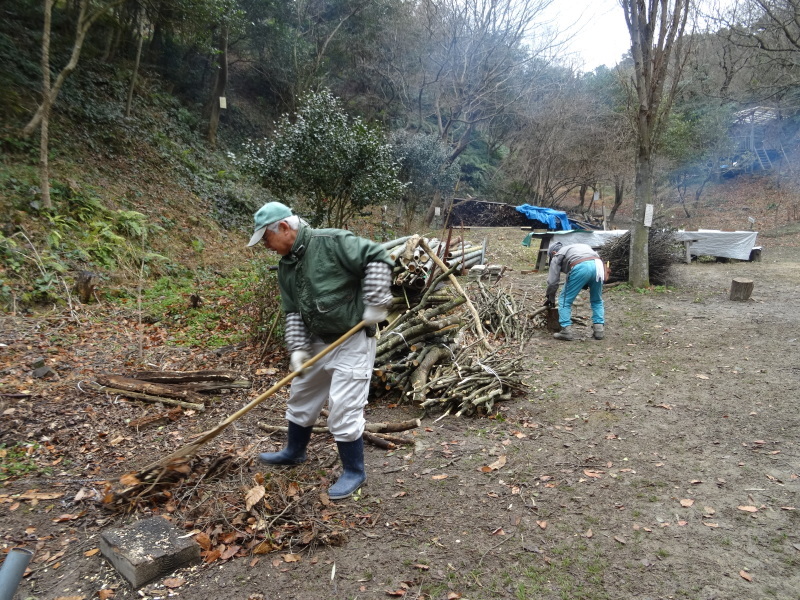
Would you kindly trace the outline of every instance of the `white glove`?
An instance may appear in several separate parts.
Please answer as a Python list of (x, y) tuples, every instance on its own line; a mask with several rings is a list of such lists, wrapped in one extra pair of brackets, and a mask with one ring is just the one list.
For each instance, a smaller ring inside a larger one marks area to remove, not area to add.
[(387, 309), (381, 306), (365, 305), (365, 307), (362, 319), (365, 323), (366, 326), (375, 325), (386, 320), (388, 317), (389, 313)]
[(311, 358), (310, 354), (303, 350), (296, 350), (291, 353), (290, 360), (290, 368), (292, 372), (300, 371), (303, 364)]

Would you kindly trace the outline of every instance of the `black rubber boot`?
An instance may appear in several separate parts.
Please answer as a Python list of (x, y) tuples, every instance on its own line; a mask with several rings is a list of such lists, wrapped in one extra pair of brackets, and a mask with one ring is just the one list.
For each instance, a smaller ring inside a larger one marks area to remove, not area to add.
[(288, 438), (287, 445), (282, 451), (271, 453), (262, 453), (258, 455), (257, 460), (262, 463), (276, 465), (295, 465), (300, 464), (306, 461), (306, 448), (309, 442), (312, 431), (312, 427), (302, 427), (288, 420)]
[(366, 480), (366, 475), (364, 465), (364, 453), (363, 438), (359, 437), (358, 439), (351, 442), (341, 442), (337, 441), (338, 450), (343, 467), (343, 473), (335, 484), (329, 488), (328, 495), (331, 500), (342, 499), (350, 496), (361, 487)]

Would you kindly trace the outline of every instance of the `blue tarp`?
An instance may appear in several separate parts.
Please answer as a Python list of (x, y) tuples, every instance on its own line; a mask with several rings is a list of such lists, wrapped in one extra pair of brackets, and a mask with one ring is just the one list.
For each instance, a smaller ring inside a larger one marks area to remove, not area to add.
[(548, 229), (555, 230), (559, 229), (571, 231), (572, 227), (565, 211), (559, 211), (549, 208), (536, 207), (528, 204), (515, 207), (517, 211), (521, 213), (530, 219), (539, 221), (548, 225)]

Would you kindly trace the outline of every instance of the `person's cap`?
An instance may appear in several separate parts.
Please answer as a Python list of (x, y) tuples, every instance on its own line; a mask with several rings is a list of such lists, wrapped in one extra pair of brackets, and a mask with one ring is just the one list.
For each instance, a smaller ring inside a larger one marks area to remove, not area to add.
[(548, 249), (548, 252), (550, 256), (551, 256), (557, 253), (563, 246), (564, 245), (560, 242), (554, 242), (556, 243), (550, 245)]
[(258, 243), (262, 238), (268, 225), (292, 216), (292, 211), (282, 203), (273, 201), (265, 204), (256, 212), (254, 217), (255, 223), (255, 230), (247, 246), (249, 247)]

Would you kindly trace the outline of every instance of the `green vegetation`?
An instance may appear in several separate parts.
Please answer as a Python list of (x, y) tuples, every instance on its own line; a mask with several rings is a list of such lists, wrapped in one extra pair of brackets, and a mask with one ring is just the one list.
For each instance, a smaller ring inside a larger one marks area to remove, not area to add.
[(37, 454), (41, 448), (40, 444), (32, 443), (26, 444), (17, 444), (10, 446), (4, 444), (0, 444), (0, 481), (19, 478), (20, 477), (34, 475), (50, 475), (52, 470), (45, 467), (41, 467), (37, 465)]
[(165, 257), (149, 250), (148, 239), (164, 231), (160, 226), (149, 222), (144, 214), (133, 210), (109, 209), (92, 188), (53, 182), (54, 211), (40, 211), (36, 202), (27, 198), (24, 191), (34, 185), (24, 169), (18, 169), (16, 173), (11, 169), (0, 174), (0, 188), (7, 192), (8, 209), (17, 227), (13, 233), (0, 232), (0, 266), (5, 280), (0, 295), (0, 302), (9, 306), (12, 301), (24, 304), (60, 301), (66, 290), (65, 276), (68, 272), (81, 270), (100, 271), (145, 269), (148, 273), (166, 261)]
[(278, 123), (272, 139), (247, 143), (241, 162), (283, 201), (290, 203), (293, 197), (305, 198), (308, 203), (308, 219), (313, 226), (344, 227), (357, 214), (371, 205), (392, 203), (398, 198), (403, 188), (390, 146), (385, 142), (381, 133), (358, 118), (350, 118), (344, 111), (340, 101), (327, 90), (303, 97), (296, 115), (286, 116)]

